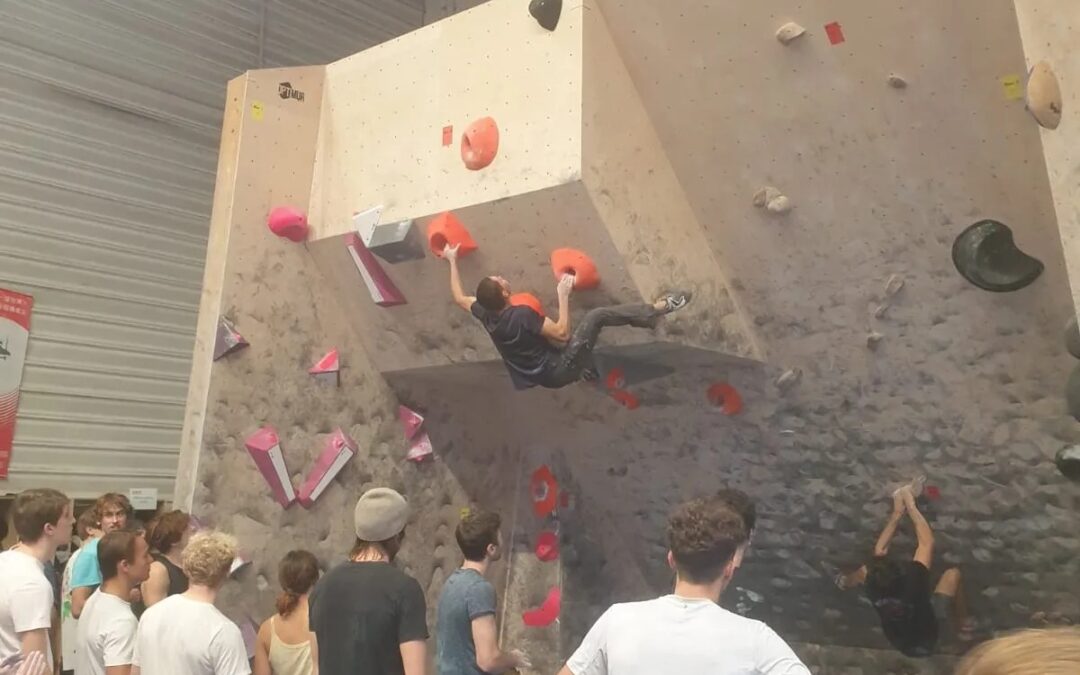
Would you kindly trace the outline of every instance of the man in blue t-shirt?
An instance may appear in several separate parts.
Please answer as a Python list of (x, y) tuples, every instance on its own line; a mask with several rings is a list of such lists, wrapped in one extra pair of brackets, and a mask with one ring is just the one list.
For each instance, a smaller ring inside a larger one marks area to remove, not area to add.
[(542, 316), (530, 307), (510, 305), (511, 288), (506, 279), (498, 276), (487, 276), (479, 282), (475, 296), (466, 296), (463, 291), (457, 264), (458, 246), (447, 246), (442, 253), (450, 265), (450, 284), (454, 302), (481, 321), (506, 365), (515, 388), (520, 390), (536, 386), (560, 388), (582, 379), (593, 379), (597, 376), (592, 356), (601, 330), (606, 327), (628, 325), (641, 328), (654, 328), (659, 317), (685, 307), (691, 297), (690, 292), (670, 292), (650, 304), (629, 304), (598, 308), (589, 311), (575, 330), (571, 331), (569, 311), (569, 296), (574, 284), (574, 275), (564, 275), (557, 285), (558, 317), (555, 321)]
[[(85, 545), (77, 559), (71, 575), (72, 600), (71, 613), (74, 618), (79, 618), (86, 602), (95, 589), (102, 583), (102, 575), (98, 555), (99, 539), (94, 539)], [(130, 502), (125, 495), (116, 493), (107, 493), (98, 498), (94, 506), (102, 535), (126, 528), (132, 509)]]

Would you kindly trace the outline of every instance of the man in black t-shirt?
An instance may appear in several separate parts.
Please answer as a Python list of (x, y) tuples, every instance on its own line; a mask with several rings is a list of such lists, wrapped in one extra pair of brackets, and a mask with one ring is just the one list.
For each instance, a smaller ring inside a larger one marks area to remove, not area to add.
[[(947, 570), (932, 590), (930, 578), (934, 541), (932, 530), (916, 505), (915, 498), (922, 488), (922, 478), (894, 492), (894, 510), (876, 544), (872, 561), (853, 572), (837, 577), (837, 585), (844, 589), (866, 583), (867, 594), (879, 616), (885, 637), (899, 652), (912, 657), (932, 656), (939, 644), (954, 634), (962, 641), (971, 640), (972, 622), (967, 615), (959, 569), (954, 567)], [(914, 525), (917, 539), (916, 553), (911, 561), (898, 561), (887, 557), (889, 546), (906, 511)]]
[(390, 488), (373, 488), (360, 497), (354, 513), (354, 522), (357, 539), (348, 561), (332, 569), (317, 582), (309, 597), (309, 628), (316, 635), (320, 675), (355, 675), (359, 673), (378, 673), (382, 675), (423, 675), (426, 671), (426, 642), (428, 635), (424, 594), (418, 582), (393, 566), (392, 562), (400, 547), (409, 515), (408, 505), (400, 494)]
[(594, 309), (587, 313), (575, 331), (570, 330), (569, 297), (574, 281), (573, 275), (563, 275), (557, 286), (559, 310), (557, 321), (543, 317), (530, 307), (510, 305), (511, 290), (507, 280), (498, 276), (489, 276), (480, 281), (475, 296), (465, 296), (457, 265), (457, 246), (447, 246), (442, 253), (450, 265), (450, 286), (455, 303), (481, 321), (506, 365), (515, 388), (520, 390), (532, 387), (561, 388), (579, 380), (597, 377), (592, 355), (603, 327), (628, 325), (643, 328), (654, 328), (659, 317), (685, 307), (691, 297), (690, 292), (674, 292), (666, 294), (652, 304), (628, 304)]

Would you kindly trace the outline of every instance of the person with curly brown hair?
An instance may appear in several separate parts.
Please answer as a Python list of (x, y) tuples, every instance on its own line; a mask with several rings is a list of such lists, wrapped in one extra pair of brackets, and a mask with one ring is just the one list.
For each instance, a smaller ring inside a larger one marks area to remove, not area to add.
[(742, 560), (750, 535), (739, 505), (733, 505), (728, 494), (690, 500), (677, 508), (668, 520), (668, 563), (676, 573), (674, 593), (653, 600), (612, 605), (597, 621), (558, 675), (651, 675), (657, 673), (707, 673), (714, 675), (758, 673), (764, 675), (809, 675), (810, 671), (776, 633), (762, 622), (740, 616), (719, 607), (719, 600)]

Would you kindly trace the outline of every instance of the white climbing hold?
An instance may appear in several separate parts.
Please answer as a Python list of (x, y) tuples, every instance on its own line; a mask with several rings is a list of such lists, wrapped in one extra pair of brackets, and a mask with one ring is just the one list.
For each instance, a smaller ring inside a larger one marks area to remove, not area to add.
[(773, 213), (783, 214), (791, 211), (792, 205), (788, 197), (782, 195), (768, 202), (766, 206), (767, 210)]
[(1061, 121), (1063, 109), (1062, 93), (1057, 79), (1050, 65), (1043, 61), (1034, 65), (1029, 73), (1026, 97), (1026, 107), (1039, 124), (1043, 127), (1052, 130), (1058, 128)]
[(873, 312), (873, 317), (877, 319), (883, 319), (891, 305), (887, 302), (877, 306)]
[(872, 350), (876, 350), (885, 337), (883, 334), (874, 331), (867, 335), (866, 342), (868, 348)]
[(806, 31), (804, 27), (794, 22), (788, 22), (779, 28), (776, 34), (777, 40), (783, 44), (786, 45), (805, 34)]
[(753, 197), (753, 205), (760, 208), (766, 207), (769, 202), (782, 196), (782, 194), (776, 187), (763, 187), (756, 192)]
[(774, 385), (782, 391), (785, 391), (800, 381), (803, 372), (798, 368), (788, 369), (776, 378)]
[(887, 81), (890, 86), (896, 89), (902, 89), (906, 88), (908, 84), (905, 78), (897, 74), (894, 73), (889, 75)]
[(898, 294), (904, 287), (905, 283), (905, 279), (901, 276), (894, 274), (889, 277), (885, 286), (885, 296), (890, 298)]

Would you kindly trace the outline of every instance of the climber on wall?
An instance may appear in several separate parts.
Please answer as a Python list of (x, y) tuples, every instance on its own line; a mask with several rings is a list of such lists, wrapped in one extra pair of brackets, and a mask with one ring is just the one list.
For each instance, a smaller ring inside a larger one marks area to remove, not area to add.
[(475, 296), (466, 296), (463, 290), (457, 264), (458, 246), (446, 246), (442, 255), (450, 263), (450, 286), (455, 303), (481, 321), (506, 365), (516, 390), (536, 386), (560, 388), (582, 379), (595, 379), (597, 375), (592, 357), (600, 332), (604, 327), (628, 325), (643, 328), (654, 328), (659, 317), (685, 307), (691, 298), (690, 292), (673, 292), (665, 294), (652, 304), (628, 304), (594, 309), (587, 313), (576, 329), (571, 331), (569, 311), (569, 296), (574, 284), (574, 275), (563, 275), (557, 286), (559, 308), (557, 321), (543, 317), (530, 307), (514, 306), (509, 303), (511, 292), (509, 283), (500, 276), (487, 276), (479, 282)]
[[(867, 594), (880, 617), (884, 634), (891, 644), (906, 656), (919, 657), (932, 655), (938, 645), (953, 634), (964, 643), (971, 640), (974, 623), (967, 613), (959, 569), (955, 567), (946, 570), (935, 587), (931, 590), (930, 571), (933, 556), (934, 538), (931, 528), (916, 505), (916, 496), (922, 492), (924, 478), (919, 478), (893, 493), (893, 511), (876, 544), (872, 561), (852, 572), (838, 576), (835, 582), (842, 590), (865, 584)], [(906, 512), (914, 526), (917, 544), (913, 559), (903, 562), (887, 557), (891, 541)]]

